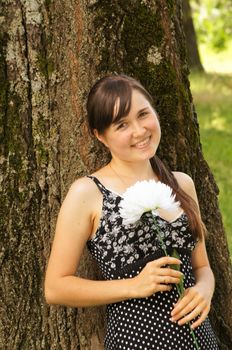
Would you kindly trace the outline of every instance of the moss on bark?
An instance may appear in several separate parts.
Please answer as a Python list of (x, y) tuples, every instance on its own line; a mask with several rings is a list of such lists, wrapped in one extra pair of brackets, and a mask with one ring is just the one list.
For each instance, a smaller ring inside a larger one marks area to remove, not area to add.
[(41, 73), (43, 74), (47, 81), (48, 81), (54, 71), (55, 67), (54, 68), (54, 63), (51, 57), (48, 53), (48, 49), (52, 42), (52, 38), (51, 34), (49, 37), (45, 32), (42, 32), (41, 37), (41, 47), (40, 51), (37, 56), (38, 67)]

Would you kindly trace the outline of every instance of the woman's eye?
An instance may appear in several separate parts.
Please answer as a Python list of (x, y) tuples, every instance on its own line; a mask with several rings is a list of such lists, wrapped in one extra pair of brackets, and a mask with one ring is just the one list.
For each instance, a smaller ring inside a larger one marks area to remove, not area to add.
[(141, 112), (139, 115), (140, 118), (141, 116), (141, 118), (146, 116), (148, 113), (147, 111), (143, 111), (145, 112)]
[(127, 123), (123, 122), (125, 123), (120, 123), (117, 127), (117, 129), (121, 129), (126, 127), (127, 125)]

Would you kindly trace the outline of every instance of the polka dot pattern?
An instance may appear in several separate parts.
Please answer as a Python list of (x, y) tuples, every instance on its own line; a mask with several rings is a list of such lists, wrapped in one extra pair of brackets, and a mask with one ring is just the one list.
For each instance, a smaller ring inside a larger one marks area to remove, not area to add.
[[(107, 326), (105, 340), (105, 350), (150, 350), (154, 349), (159, 350), (192, 350), (196, 349), (190, 332), (189, 325), (180, 326), (170, 321), (171, 312), (179, 297), (175, 285), (170, 292), (159, 292), (147, 298), (133, 299), (107, 305)], [(99, 227), (94, 237), (88, 243), (88, 247), (92, 255), (96, 260), (102, 272), (103, 278), (108, 280), (117, 279), (131, 278), (137, 275), (149, 261), (156, 259), (164, 255), (155, 232), (154, 222), (149, 212), (144, 214), (141, 221), (138, 225), (124, 226), (119, 213), (120, 196), (104, 187), (96, 177), (88, 176), (93, 179), (103, 195), (103, 207)], [(193, 286), (195, 282), (191, 262), (191, 253), (196, 244), (188, 225), (187, 215), (183, 214), (171, 223), (158, 217), (156, 221), (163, 233), (163, 239), (170, 254), (174, 247), (178, 252), (182, 261), (181, 270), (185, 276), (184, 284), (186, 288)], [(217, 342), (208, 318), (195, 330), (198, 341), (201, 350), (219, 350)]]

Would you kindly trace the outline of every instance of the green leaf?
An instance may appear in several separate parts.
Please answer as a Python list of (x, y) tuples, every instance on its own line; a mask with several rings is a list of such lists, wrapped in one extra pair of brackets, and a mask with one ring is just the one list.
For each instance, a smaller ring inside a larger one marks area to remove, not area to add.
[[(172, 257), (180, 260), (180, 257), (177, 251), (175, 250), (177, 249), (174, 249), (172, 255)], [(169, 266), (171, 267), (171, 268), (178, 271), (180, 270), (180, 266), (176, 264), (173, 264)]]
[[(176, 285), (178, 292), (179, 296), (182, 297), (184, 293), (185, 288), (184, 287), (184, 282), (185, 276), (183, 275), (180, 280), (180, 283)], [(180, 260), (180, 256), (178, 252), (174, 248), (172, 255), (172, 257), (176, 258)], [(173, 264), (169, 266), (171, 267), (171, 268), (175, 270), (180, 271), (180, 266), (176, 264)]]

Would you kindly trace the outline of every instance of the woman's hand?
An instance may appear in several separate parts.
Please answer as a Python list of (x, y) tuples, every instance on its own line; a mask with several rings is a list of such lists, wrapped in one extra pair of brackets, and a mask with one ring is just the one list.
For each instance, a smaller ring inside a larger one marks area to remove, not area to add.
[(179, 271), (175, 270), (167, 266), (174, 264), (180, 265), (181, 261), (175, 258), (169, 257), (163, 257), (158, 259), (157, 259), (146, 264), (146, 265), (140, 273), (139, 275), (131, 279), (131, 283), (133, 284), (132, 291), (132, 297), (139, 298), (147, 297), (157, 292), (166, 291), (170, 291), (173, 287), (169, 284), (177, 284), (180, 282), (180, 278), (184, 275)]
[(193, 329), (199, 326), (206, 318), (209, 313), (212, 295), (206, 292), (206, 287), (197, 284), (196, 285), (185, 290), (183, 297), (177, 302), (173, 309), (171, 313), (171, 321), (176, 322), (180, 325), (183, 325), (198, 317), (198, 318), (195, 322), (191, 324), (191, 328)]

